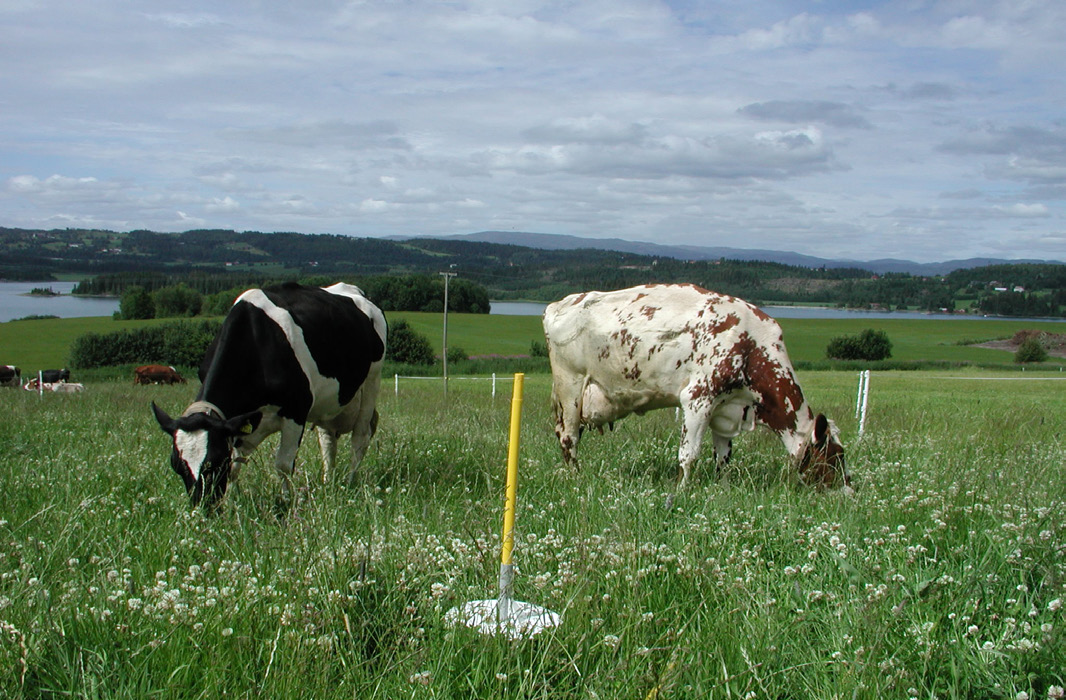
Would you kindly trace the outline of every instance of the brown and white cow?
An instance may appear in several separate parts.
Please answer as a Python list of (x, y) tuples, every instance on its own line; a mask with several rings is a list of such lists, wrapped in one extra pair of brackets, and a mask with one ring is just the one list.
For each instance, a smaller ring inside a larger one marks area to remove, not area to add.
[(146, 365), (135, 368), (134, 373), (135, 374), (134, 381), (135, 385), (187, 383), (186, 381), (174, 367), (159, 365)]
[(564, 462), (577, 466), (576, 449), (583, 428), (600, 428), (631, 414), (678, 406), (684, 414), (679, 456), (681, 474), (679, 489), (686, 485), (706, 429), (711, 428), (718, 468), (729, 459), (732, 438), (760, 422), (778, 434), (792, 458), (804, 482), (827, 487), (839, 483), (850, 489), (842, 448), (833, 425), (822, 414), (816, 417), (803, 395), (787, 353), (779, 324), (756, 307), (739, 299), (686, 284), (641, 286), (618, 291), (574, 294), (547, 306), (543, 319), (553, 377), (553, 409)]

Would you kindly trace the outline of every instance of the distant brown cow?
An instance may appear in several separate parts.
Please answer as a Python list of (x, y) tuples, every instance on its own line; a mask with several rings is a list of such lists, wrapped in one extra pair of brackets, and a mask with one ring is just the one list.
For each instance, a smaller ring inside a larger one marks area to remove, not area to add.
[(174, 367), (159, 365), (148, 365), (137, 367), (134, 371), (135, 373), (134, 384), (166, 384), (185, 383), (186, 381), (176, 370)]

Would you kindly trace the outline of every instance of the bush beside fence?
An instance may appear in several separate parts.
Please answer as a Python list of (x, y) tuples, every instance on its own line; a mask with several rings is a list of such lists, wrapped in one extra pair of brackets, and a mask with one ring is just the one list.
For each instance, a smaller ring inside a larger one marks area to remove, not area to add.
[(203, 321), (183, 321), (136, 329), (103, 334), (91, 333), (76, 338), (71, 347), (70, 366), (81, 369), (105, 367), (115, 365), (157, 363), (176, 366), (198, 366), (220, 327), (222, 322), (216, 320)]

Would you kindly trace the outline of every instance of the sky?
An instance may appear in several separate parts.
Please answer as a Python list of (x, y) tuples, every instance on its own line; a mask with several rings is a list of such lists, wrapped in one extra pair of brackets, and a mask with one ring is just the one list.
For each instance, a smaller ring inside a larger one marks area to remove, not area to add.
[(0, 0), (0, 226), (26, 228), (92, 228), (173, 232), (199, 228), (384, 236), (523, 231), (677, 244), (777, 250), (862, 261), (891, 257), (927, 262), (973, 257), (1066, 259), (1066, 2), (1059, 0), (760, 1), (550, 0), (361, 1), (187, 0), (183, 2)]

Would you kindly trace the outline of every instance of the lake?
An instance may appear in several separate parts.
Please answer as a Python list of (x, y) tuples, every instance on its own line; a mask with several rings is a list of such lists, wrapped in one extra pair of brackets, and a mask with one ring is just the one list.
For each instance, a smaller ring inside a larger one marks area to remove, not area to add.
[[(119, 300), (115, 298), (70, 296), (70, 292), (76, 286), (76, 282), (0, 282), (0, 322), (36, 315), (52, 315), (64, 318), (103, 316), (111, 317), (119, 306)], [(911, 311), (897, 312), (851, 310), (823, 307), (785, 306), (766, 306), (762, 309), (774, 318), (838, 319), (872, 319), (977, 320), (985, 317), (974, 315), (931, 314)], [(491, 315), (542, 316), (546, 304), (534, 302), (491, 301)], [(28, 296), (33, 288), (49, 288), (62, 295), (56, 297)], [(1045, 321), (1054, 319), (1034, 319), (1012, 318), (1008, 320)]]
[[(76, 286), (77, 282), (41, 282), (0, 282), (0, 322), (36, 315), (52, 315), (64, 318), (103, 316), (112, 316), (119, 306), (119, 300), (115, 298), (87, 297), (75, 297), (70, 295), (71, 290)], [(62, 295), (53, 297), (45, 296), (30, 296), (29, 292), (35, 288), (49, 288)]]
[[(1053, 321), (1057, 319), (1034, 319), (1022, 318), (986, 317), (978, 315), (952, 314), (935, 314), (912, 311), (897, 312), (852, 310), (827, 307), (793, 306), (779, 306), (767, 305), (760, 308), (770, 316), (776, 318), (833, 319), (914, 319), (944, 321), (959, 320), (983, 320)], [(494, 315), (542, 315), (546, 304), (534, 302), (514, 302), (492, 301), (490, 313)]]

